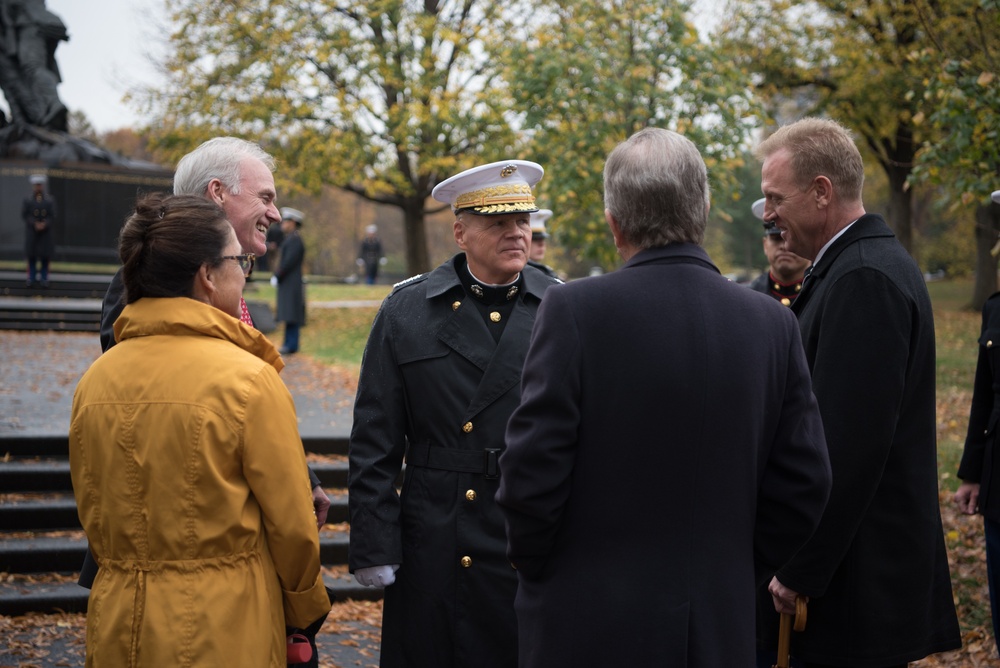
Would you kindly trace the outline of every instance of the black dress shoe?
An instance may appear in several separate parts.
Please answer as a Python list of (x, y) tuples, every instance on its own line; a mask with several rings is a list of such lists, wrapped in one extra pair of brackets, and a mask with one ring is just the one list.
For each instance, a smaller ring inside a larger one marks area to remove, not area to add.
[(279, 353), (283, 355), (293, 354), (297, 352), (297, 350), (292, 350), (285, 347), (283, 347), (279, 349)]

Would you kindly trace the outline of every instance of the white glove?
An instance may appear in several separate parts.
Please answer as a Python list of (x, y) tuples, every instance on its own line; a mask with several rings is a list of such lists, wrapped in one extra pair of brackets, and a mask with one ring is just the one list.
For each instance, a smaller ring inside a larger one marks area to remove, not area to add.
[(379, 264), (384, 266), (387, 262), (387, 258), (385, 257), (381, 257), (379, 260)]
[(276, 276), (272, 275), (270, 279), (270, 282), (271, 286), (276, 287), (278, 286), (278, 279)]
[(394, 573), (398, 570), (399, 565), (397, 564), (368, 567), (357, 569), (354, 574), (358, 583), (364, 586), (369, 586), (379, 588), (383, 588), (394, 583), (395, 579)]
[(362, 267), (365, 265), (365, 261), (362, 258), (358, 258), (356, 261), (357, 266)]

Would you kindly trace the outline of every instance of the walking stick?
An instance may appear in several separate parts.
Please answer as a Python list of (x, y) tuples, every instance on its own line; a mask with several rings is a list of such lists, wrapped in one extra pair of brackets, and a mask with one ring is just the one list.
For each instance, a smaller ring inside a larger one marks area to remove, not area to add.
[(780, 613), (778, 649), (777, 654), (777, 662), (771, 668), (789, 668), (790, 640), (791, 629), (800, 632), (805, 629), (807, 620), (807, 607), (805, 599), (799, 595), (796, 599), (796, 610), (793, 623), (793, 615), (786, 613)]

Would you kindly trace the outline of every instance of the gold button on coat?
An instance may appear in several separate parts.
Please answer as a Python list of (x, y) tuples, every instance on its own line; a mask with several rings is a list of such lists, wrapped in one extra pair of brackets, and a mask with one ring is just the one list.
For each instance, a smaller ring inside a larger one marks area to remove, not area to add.
[(472, 564), (472, 560), (471, 557), (467, 556), (463, 556), (460, 561), (462, 567), (466, 568), (470, 568)]
[(462, 430), (466, 433), (470, 433), (473, 429), (473, 425), (471, 421), (466, 423), (462, 426)]
[(471, 502), (471, 501), (475, 501), (477, 497), (475, 490), (469, 489), (465, 494), (466, 499)]
[(501, 314), (496, 311), (492, 311), (489, 315), (491, 321), (495, 323), (496, 323), (500, 322), (501, 318)]
[(990, 341), (987, 341), (986, 346), (987, 348), (991, 348), (993, 344), (992, 340), (988, 340)]
[(460, 301), (456, 301), (452, 303), (452, 307), (453, 311), (457, 310), (460, 307), (461, 303)]

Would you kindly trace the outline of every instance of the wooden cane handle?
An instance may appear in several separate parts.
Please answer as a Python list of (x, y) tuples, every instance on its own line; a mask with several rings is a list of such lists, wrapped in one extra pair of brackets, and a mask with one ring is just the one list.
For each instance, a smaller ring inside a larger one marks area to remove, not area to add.
[(796, 609), (793, 629), (797, 632), (801, 632), (806, 628), (807, 618), (807, 606), (806, 599), (799, 595), (796, 599)]

